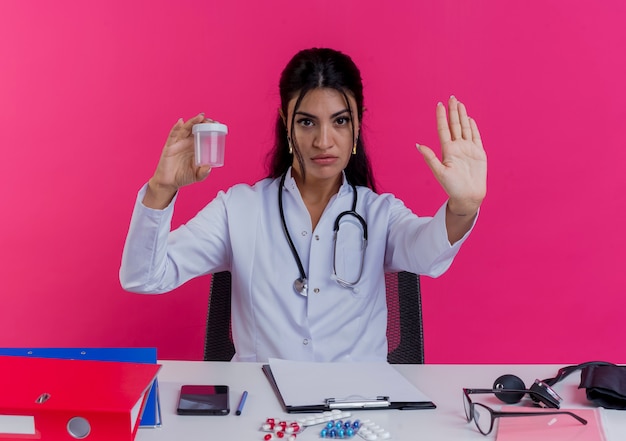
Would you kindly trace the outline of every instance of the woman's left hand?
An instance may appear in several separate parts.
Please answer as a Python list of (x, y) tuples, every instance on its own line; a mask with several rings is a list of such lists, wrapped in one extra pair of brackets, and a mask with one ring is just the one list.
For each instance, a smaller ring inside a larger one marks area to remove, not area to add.
[(453, 96), (448, 101), (448, 116), (444, 105), (440, 102), (437, 106), (436, 112), (437, 118), (437, 126), (442, 152), (442, 161), (438, 159), (435, 153), (429, 147), (417, 144), (417, 148), (422, 154), (435, 177), (449, 196), (448, 209), (454, 214), (462, 216), (472, 216), (476, 213), (486, 194), (487, 159), (476, 122), (468, 116), (465, 106)]

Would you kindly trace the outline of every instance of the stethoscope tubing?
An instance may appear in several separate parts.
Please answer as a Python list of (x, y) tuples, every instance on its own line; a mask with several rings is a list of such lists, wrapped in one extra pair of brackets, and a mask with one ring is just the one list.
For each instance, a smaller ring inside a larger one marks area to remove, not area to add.
[[(367, 231), (367, 224), (363, 217), (356, 212), (357, 198), (357, 190), (355, 185), (350, 183), (353, 190), (353, 199), (351, 209), (340, 213), (335, 220), (333, 229), (334, 233), (333, 260), (333, 278), (342, 286), (348, 288), (356, 285), (360, 281), (363, 270), (365, 249), (367, 245), (368, 232)], [(353, 282), (351, 282), (341, 279), (337, 276), (335, 264), (337, 234), (339, 230), (339, 226), (341, 219), (345, 216), (353, 216), (358, 220), (363, 229), (363, 237), (361, 261), (358, 278)], [(303, 265), (291, 236), (287, 227), (283, 204), (283, 189), (287, 173), (285, 172), (281, 177), (278, 192), (278, 199), (279, 213), (284, 233), (297, 265), (301, 276), (294, 282), (294, 290), (303, 297), (308, 295), (307, 277)]]
[(283, 202), (283, 188), (286, 177), (286, 173), (284, 173), (281, 178), (279, 185), (278, 196), (279, 211), (283, 230), (293, 255), (298, 267), (300, 273), (300, 277), (303, 281), (307, 280), (305, 271), (302, 263), (292, 239), (288, 230), (284, 213)]

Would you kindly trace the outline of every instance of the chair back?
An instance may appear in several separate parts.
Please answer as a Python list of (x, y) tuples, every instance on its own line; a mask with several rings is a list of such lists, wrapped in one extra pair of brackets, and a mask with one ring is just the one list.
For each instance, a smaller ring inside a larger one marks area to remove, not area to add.
[[(424, 364), (423, 330), (420, 279), (418, 275), (407, 272), (385, 273), (388, 311), (389, 311), (387, 333), (389, 347), (388, 362), (395, 364)], [(232, 341), (231, 326), (231, 274), (227, 271), (212, 274), (210, 291), (206, 333), (204, 353), (204, 361), (230, 361), (234, 355), (235, 351)]]
[(388, 344), (388, 362), (394, 364), (424, 364), (424, 346), (423, 323), (420, 278), (417, 274), (406, 272), (385, 273), (388, 316), (387, 334)]
[(224, 271), (213, 274), (211, 280), (210, 293), (208, 307), (207, 323), (204, 354), (204, 361), (230, 361), (235, 353), (231, 332), (231, 273), (228, 271)]

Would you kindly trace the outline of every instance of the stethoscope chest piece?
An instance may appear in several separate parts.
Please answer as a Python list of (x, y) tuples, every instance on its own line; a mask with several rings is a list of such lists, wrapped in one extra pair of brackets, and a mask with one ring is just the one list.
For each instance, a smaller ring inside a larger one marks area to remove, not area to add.
[(308, 297), (308, 286), (307, 279), (305, 278), (297, 278), (294, 282), (293, 286), (295, 291), (299, 294), (304, 297)]

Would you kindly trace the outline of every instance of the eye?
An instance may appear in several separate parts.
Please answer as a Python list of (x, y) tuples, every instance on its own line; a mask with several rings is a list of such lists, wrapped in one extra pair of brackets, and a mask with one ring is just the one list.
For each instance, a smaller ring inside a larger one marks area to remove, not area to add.
[(347, 116), (339, 116), (335, 121), (336, 124), (342, 126), (348, 125), (350, 122), (350, 118)]
[(311, 119), (307, 118), (302, 118), (297, 120), (297, 123), (301, 126), (305, 127), (309, 127), (313, 126), (313, 122)]

